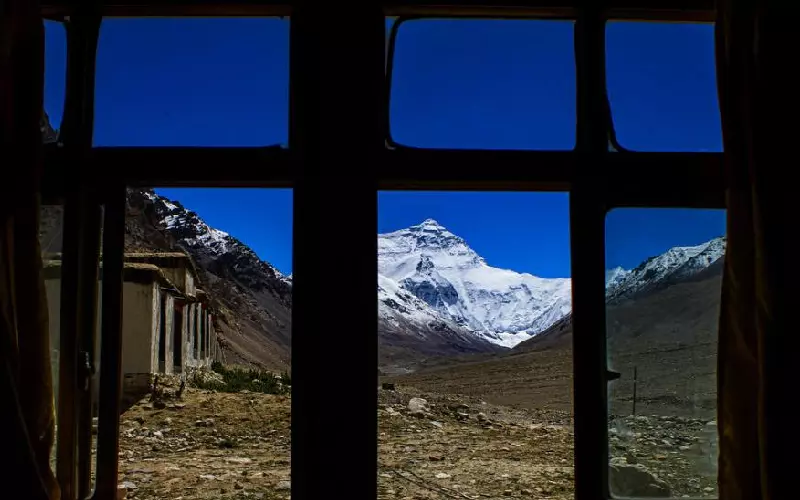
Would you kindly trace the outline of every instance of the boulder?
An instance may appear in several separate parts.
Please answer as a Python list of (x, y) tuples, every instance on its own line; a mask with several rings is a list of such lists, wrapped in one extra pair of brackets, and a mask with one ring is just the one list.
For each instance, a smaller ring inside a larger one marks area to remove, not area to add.
[(411, 398), (407, 406), (407, 407), (412, 416), (426, 416), (429, 412), (429, 408), (427, 400), (421, 398), (415, 397)]
[(640, 464), (631, 464), (626, 461), (614, 459), (610, 464), (609, 477), (609, 488), (613, 496), (618, 497), (628, 497), (665, 498), (671, 496), (670, 488), (667, 484), (652, 473), (644, 466)]

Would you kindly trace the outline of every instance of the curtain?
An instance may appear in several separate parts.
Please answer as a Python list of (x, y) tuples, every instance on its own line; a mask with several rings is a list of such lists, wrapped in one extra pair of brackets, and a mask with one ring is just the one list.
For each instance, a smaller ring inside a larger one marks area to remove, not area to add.
[(719, 489), (721, 500), (773, 500), (796, 497), (797, 493), (787, 488), (794, 454), (793, 396), (796, 390), (788, 384), (798, 376), (790, 371), (790, 358), (796, 356), (788, 342), (787, 293), (798, 284), (797, 264), (787, 260), (792, 245), (788, 235), (796, 228), (785, 219), (792, 212), (789, 204), (798, 197), (793, 184), (796, 153), (794, 149), (798, 97), (797, 44), (789, 44), (787, 26), (778, 26), (794, 17), (780, 12), (779, 3), (756, 0), (721, 0), (718, 4), (716, 33), (717, 73), (723, 131), (725, 174), (727, 183), (728, 245), (724, 271), (720, 321), (718, 363)]
[(0, 427), (2, 434), (0, 449), (8, 457), (0, 471), (4, 491), (16, 498), (58, 500), (59, 490), (49, 464), (54, 432), (54, 407), (51, 376), (47, 311), (38, 238), (39, 212), (39, 179), (41, 172), (42, 135), (39, 124), (42, 115), (44, 56), (43, 27), (38, 2), (30, 0), (1, 0), (0, 5), (0, 141), (0, 323)]

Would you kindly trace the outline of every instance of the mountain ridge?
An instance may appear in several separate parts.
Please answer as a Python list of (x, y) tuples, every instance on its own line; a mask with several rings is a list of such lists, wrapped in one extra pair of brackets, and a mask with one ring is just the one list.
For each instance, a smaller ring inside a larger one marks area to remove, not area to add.
[[(526, 273), (492, 267), (461, 238), (433, 219), (426, 220), (406, 228), (378, 235), (378, 280), (392, 280), (398, 288), (410, 293), (429, 307), (428, 316), (434, 316), (460, 332), (461, 337), (471, 336), (509, 349), (544, 332), (571, 314), (571, 280), (567, 278), (542, 278)], [(618, 267), (606, 271), (607, 301), (617, 302), (645, 292), (662, 288), (707, 268), (724, 255), (726, 240), (724, 235), (694, 246), (671, 247), (661, 254), (645, 259), (634, 269), (628, 270)], [(379, 301), (379, 315), (388, 316), (385, 305)], [(408, 322), (414, 324), (414, 318), (408, 317)]]

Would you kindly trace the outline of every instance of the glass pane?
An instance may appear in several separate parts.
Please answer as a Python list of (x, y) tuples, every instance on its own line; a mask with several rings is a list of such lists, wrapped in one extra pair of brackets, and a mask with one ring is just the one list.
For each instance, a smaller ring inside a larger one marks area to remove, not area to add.
[[(54, 410), (57, 414), (59, 408), (59, 381), (61, 333), (62, 287), (62, 255), (64, 239), (64, 205), (42, 205), (40, 212), (39, 239), (42, 254), (44, 285), (47, 299), (51, 373), (54, 393)], [(79, 340), (78, 351), (87, 353), (86, 361), (95, 369), (99, 369), (100, 323), (102, 304), (102, 272), (98, 271), (98, 293), (97, 297), (96, 334), (93, 354), (82, 345), (83, 339)], [(83, 441), (79, 432), (78, 442), (87, 442), (93, 454), (96, 448), (97, 410), (99, 379), (96, 375), (92, 382), (93, 388), (90, 414), (85, 417), (79, 416), (79, 422), (89, 424), (88, 419), (92, 418), (92, 431), (91, 442)], [(51, 465), (55, 472), (57, 444), (51, 449)], [(91, 460), (90, 480), (93, 485), (96, 462)], [(102, 242), (100, 242), (100, 258), (102, 263)], [(100, 222), (100, 231), (102, 235), (102, 216)], [(56, 443), (58, 439), (58, 431), (56, 427)]]
[(666, 23), (614, 21), (607, 24), (607, 81), (610, 104), (618, 143), (625, 148), (638, 151), (664, 152), (675, 151), (699, 152), (704, 151), (722, 151), (721, 127), (716, 86), (714, 35), (714, 26), (709, 24)]
[(290, 475), (292, 191), (273, 189), (132, 189), (128, 191), (122, 321), (123, 412), (120, 419), (120, 488), (126, 490), (129, 498), (289, 498)]
[(380, 192), (379, 201), (377, 300), (379, 315), (379, 498), (541, 498), (570, 499), (574, 497), (573, 438), (571, 393), (572, 363), (568, 194), (561, 193)]
[(44, 91), (44, 114), (42, 122), (43, 142), (54, 142), (57, 137), (57, 131), (60, 127), (64, 106), (66, 78), (66, 32), (62, 23), (53, 21), (44, 20), (45, 46)]
[(607, 350), (609, 370), (619, 373), (620, 377), (609, 383), (609, 483), (614, 497), (717, 497), (716, 354), (722, 270), (726, 245), (724, 210), (662, 209), (636, 209), (612, 210), (606, 220), (607, 274)]
[(391, 84), (390, 120), (392, 140), (408, 146), (432, 148), (570, 150), (575, 145), (575, 76), (573, 42), (573, 23), (569, 21), (442, 19), (408, 20), (398, 26)]
[(100, 146), (260, 146), (285, 144), (288, 136), (288, 49), (289, 21), (275, 18), (110, 18), (103, 21), (99, 40), (97, 62), (94, 144)]
[[(53, 280), (54, 276), (60, 276), (60, 256), (62, 248), (63, 234), (63, 205), (42, 205), (40, 211), (39, 241), (41, 249), (49, 325), (51, 377), (54, 394), (54, 411), (58, 413), (58, 398), (60, 355), (60, 328), (58, 322), (60, 315), (60, 280)], [(51, 458), (50, 462), (52, 470), (56, 472), (57, 431), (56, 439), (51, 450)]]

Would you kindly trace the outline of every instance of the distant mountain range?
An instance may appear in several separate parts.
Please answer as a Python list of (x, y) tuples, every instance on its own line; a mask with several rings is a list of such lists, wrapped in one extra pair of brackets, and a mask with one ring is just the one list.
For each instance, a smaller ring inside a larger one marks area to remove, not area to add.
[[(544, 278), (490, 266), (465, 240), (430, 218), (419, 224), (390, 233), (378, 234), (378, 261), (377, 294), (379, 317), (378, 329), (381, 366), (388, 371), (400, 370), (423, 359), (474, 353), (501, 353), (569, 321), (571, 310), (571, 280), (567, 278)], [(212, 227), (179, 202), (162, 197), (151, 190), (129, 189), (125, 247), (129, 251), (182, 249), (194, 259), (201, 272), (201, 286), (206, 288), (220, 313), (217, 320), (224, 351), (232, 362), (250, 363), (279, 370), (291, 366), (292, 275), (285, 276), (254, 253), (245, 243), (217, 228)], [(724, 236), (693, 247), (676, 247), (646, 260), (632, 270), (618, 268), (607, 271), (607, 297), (612, 304), (658, 290), (697, 274), (719, 262), (725, 251)], [(45, 210), (41, 226), (47, 251), (60, 251), (60, 215), (53, 206)]]

